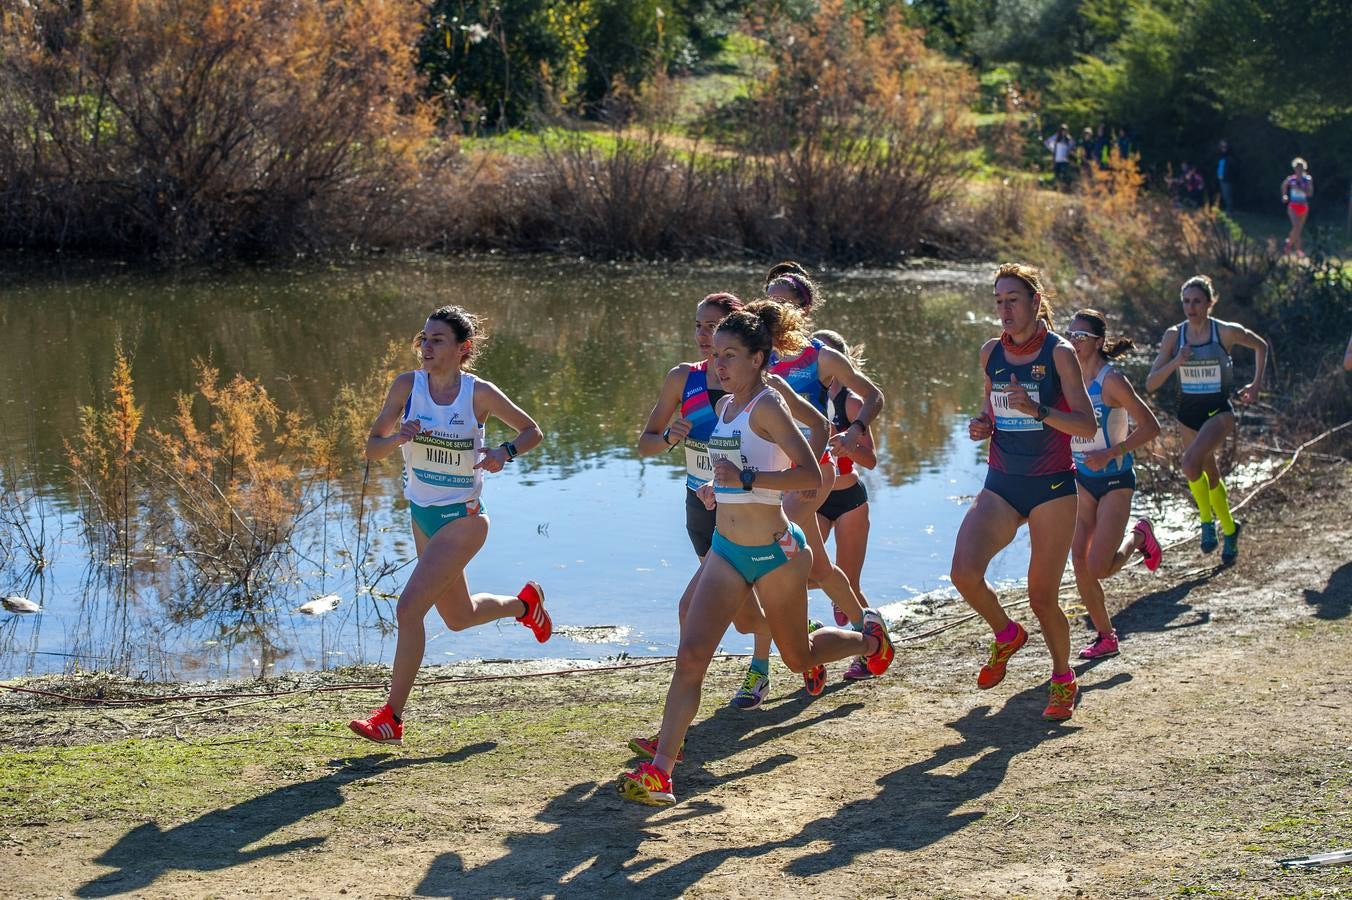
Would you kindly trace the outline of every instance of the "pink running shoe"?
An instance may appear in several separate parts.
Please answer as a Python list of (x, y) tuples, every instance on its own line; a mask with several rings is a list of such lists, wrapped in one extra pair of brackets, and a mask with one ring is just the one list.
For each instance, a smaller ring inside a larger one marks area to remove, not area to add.
[(849, 621), (846, 615), (833, 603), (832, 606), (835, 624), (839, 627), (846, 627), (849, 625)]
[(544, 592), (537, 582), (529, 581), (517, 595), (526, 607), (526, 612), (516, 620), (532, 631), (538, 642), (543, 643), (549, 640), (552, 633), (552, 621), (544, 606)]
[(1095, 640), (1079, 652), (1078, 656), (1083, 659), (1093, 660), (1111, 657), (1119, 654), (1119, 643), (1115, 628), (1107, 634), (1097, 634)]
[(869, 680), (876, 677), (869, 669), (866, 660), (862, 655), (854, 658), (850, 665), (845, 671), (842, 676), (843, 680), (850, 682), (856, 681)]
[(1162, 549), (1153, 532), (1153, 525), (1149, 519), (1143, 517), (1135, 524), (1133, 531), (1142, 536), (1141, 550), (1146, 568), (1152, 572), (1158, 570), (1162, 562)]

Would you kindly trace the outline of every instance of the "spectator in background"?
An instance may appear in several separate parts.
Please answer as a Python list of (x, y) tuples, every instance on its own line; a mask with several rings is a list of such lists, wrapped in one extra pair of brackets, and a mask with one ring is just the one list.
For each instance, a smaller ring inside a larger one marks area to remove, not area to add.
[(1117, 134), (1117, 148), (1120, 156), (1125, 160), (1135, 151), (1135, 138), (1130, 128), (1124, 125)]
[(1199, 208), (1205, 203), (1205, 182), (1200, 170), (1189, 162), (1185, 161), (1182, 165), (1181, 194), (1185, 205), (1194, 208)]
[(1291, 230), (1285, 242), (1285, 252), (1291, 252), (1302, 256), (1301, 239), (1304, 224), (1308, 215), (1314, 192), (1312, 178), (1307, 171), (1307, 163), (1303, 158), (1297, 157), (1291, 161), (1293, 172), (1282, 183), (1282, 199), (1287, 206), (1288, 216), (1291, 222)]
[(1107, 123), (1100, 123), (1096, 131), (1094, 140), (1095, 144), (1095, 158), (1100, 169), (1108, 170), (1113, 141), (1109, 134)]
[(1053, 176), (1057, 183), (1063, 185), (1068, 184), (1070, 180), (1070, 165), (1074, 144), (1067, 124), (1062, 123), (1057, 132), (1045, 141), (1045, 145), (1053, 155)]
[(1087, 125), (1083, 130), (1081, 139), (1078, 146), (1080, 167), (1084, 173), (1088, 174), (1097, 158), (1096, 145), (1093, 129)]
[(1223, 211), (1228, 214), (1233, 213), (1233, 195), (1234, 165), (1229, 152), (1229, 146), (1227, 140), (1220, 140), (1219, 145), (1219, 155), (1216, 170), (1216, 177), (1219, 188), (1220, 204)]

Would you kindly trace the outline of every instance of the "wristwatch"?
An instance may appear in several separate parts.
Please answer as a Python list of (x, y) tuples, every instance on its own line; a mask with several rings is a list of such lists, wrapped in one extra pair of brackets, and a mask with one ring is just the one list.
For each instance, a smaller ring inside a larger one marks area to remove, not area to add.
[(1040, 404), (1038, 407), (1036, 416), (1034, 417), (1037, 422), (1042, 422), (1050, 413), (1050, 408), (1045, 405)]
[(740, 479), (742, 487), (744, 491), (751, 491), (757, 474), (756, 470), (748, 467), (740, 470)]

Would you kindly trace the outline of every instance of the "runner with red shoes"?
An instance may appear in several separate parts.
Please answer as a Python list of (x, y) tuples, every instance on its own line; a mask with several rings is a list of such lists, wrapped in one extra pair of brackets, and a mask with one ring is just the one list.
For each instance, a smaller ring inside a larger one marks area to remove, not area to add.
[(758, 597), (783, 662), (794, 672), (806, 673), (831, 661), (863, 654), (876, 675), (885, 672), (895, 654), (878, 613), (868, 610), (862, 633), (833, 627), (809, 630), (806, 612), (811, 553), (801, 528), (787, 520), (781, 504), (782, 492), (819, 489), (822, 479), (815, 452), (795, 423), (787, 404), (766, 380), (772, 348), (807, 342), (802, 313), (775, 301), (758, 301), (722, 320), (714, 336), (716, 373), (727, 395), (720, 400), (708, 447), (714, 469), (712, 482), (699, 488), (700, 498), (717, 509), (716, 530), (686, 617), (657, 745), (630, 743), (637, 752), (654, 757), (619, 777), (618, 790), (625, 799), (654, 806), (675, 803), (671, 774), (682, 752), (685, 735), (698, 710), (704, 675), (725, 631), (742, 605)]
[[(538, 446), (543, 435), (535, 422), (496, 386), (473, 375), (469, 369), (483, 342), (476, 317), (459, 307), (445, 306), (432, 312), (414, 343), (421, 368), (397, 376), (366, 441), (367, 459), (380, 460), (401, 449), (404, 460), (404, 496), (409, 502), (418, 561), (397, 602), (397, 642), (387, 702), (364, 719), (349, 722), (352, 732), (384, 745), (402, 743), (402, 715), (425, 651), (424, 618), (434, 606), (449, 629), (457, 631), (513, 616), (543, 643), (553, 631), (540, 586), (532, 580), (515, 596), (469, 592), (464, 569), (486, 540), (490, 523), (480, 500), (484, 472), (499, 472), (518, 455)], [(514, 438), (493, 449), (484, 448), (484, 424), (491, 415), (517, 431)]]
[(1076, 518), (1076, 486), (1070, 444), (1072, 435), (1091, 439), (1098, 427), (1073, 347), (1051, 330), (1052, 310), (1038, 269), (1012, 262), (997, 269), (994, 285), (995, 310), (1004, 328), (1000, 338), (987, 341), (980, 351), (987, 399), (983, 414), (969, 421), (969, 436), (975, 441), (990, 440), (987, 482), (966, 515), (958, 533), (951, 568), (953, 586), (994, 631), (989, 660), (980, 670), (976, 686), (988, 690), (1003, 681), (1009, 660), (1029, 638), (1023, 626), (1008, 617), (984, 576), (992, 558), (1013, 540), (1020, 525), (1028, 523), (1031, 547), (1027, 586), (1031, 610), (1038, 618), (1052, 661), (1050, 700), (1042, 715), (1051, 721), (1071, 718), (1078, 690), (1070, 663), (1070, 625), (1058, 602), (1059, 587), (1074, 533)]
[[(686, 530), (701, 564), (710, 550), (715, 526), (715, 513), (696, 496), (696, 490), (713, 476), (706, 443), (715, 421), (715, 405), (725, 394), (710, 364), (713, 351), (713, 334), (719, 322), (727, 315), (743, 307), (742, 301), (731, 293), (722, 292), (706, 295), (695, 308), (695, 337), (700, 356), (699, 362), (679, 364), (668, 372), (660, 394), (638, 439), (639, 456), (650, 456), (683, 448), (687, 468), (685, 498)], [(769, 659), (771, 648), (770, 633), (762, 617), (733, 622), (741, 629), (750, 628), (754, 636), (753, 657), (740, 687), (729, 702), (736, 709), (749, 710), (759, 707), (770, 689)], [(683, 623), (698, 577), (698, 569), (691, 579), (678, 605), (678, 617)]]
[(1109, 362), (1133, 348), (1131, 339), (1106, 340), (1106, 319), (1097, 311), (1086, 309), (1076, 313), (1065, 335), (1073, 344), (1098, 427), (1093, 439), (1070, 438), (1078, 485), (1077, 520), (1070, 554), (1080, 595), (1097, 632), (1094, 641), (1079, 652), (1080, 659), (1099, 659), (1119, 654), (1118, 638), (1107, 610), (1101, 582), (1122, 568), (1139, 549), (1148, 571), (1158, 570), (1163, 556), (1149, 519), (1141, 518), (1124, 538), (1136, 482), (1132, 453), (1155, 439), (1160, 430), (1159, 422), (1126, 377)]
[[(832, 500), (837, 472), (831, 456), (838, 460), (854, 454), (865, 455), (870, 426), (883, 409), (884, 395), (874, 382), (861, 372), (848, 354), (840, 352), (813, 336), (797, 352), (782, 354), (771, 362), (771, 372), (779, 376), (821, 415), (828, 413), (831, 385), (851, 391), (860, 401), (854, 417), (838, 426), (842, 429), (831, 439), (832, 452), (820, 460), (824, 486), (816, 492), (791, 492), (785, 496), (784, 509), (790, 520), (802, 528), (814, 555), (810, 576), (811, 586), (820, 588), (833, 602), (836, 624), (862, 629), (868, 602), (841, 567), (833, 563), (825, 547), (818, 511)], [(769, 269), (765, 288), (767, 296), (797, 308), (805, 317), (822, 306), (820, 291), (800, 264), (786, 260)], [(819, 693), (826, 674), (814, 671), (804, 678), (809, 693)], [(857, 676), (863, 671), (856, 660), (846, 671)]]
[[(862, 398), (833, 378), (828, 388), (830, 420), (836, 435), (832, 440), (831, 450), (837, 472), (831, 493), (816, 511), (818, 525), (823, 541), (835, 533), (835, 565), (845, 574), (861, 603), (868, 604), (860, 585), (870, 530), (869, 496), (855, 469), (859, 467), (872, 470), (877, 462), (871, 427), (867, 426), (856, 442), (847, 447), (841, 436), (848, 432), (851, 423), (857, 421), (863, 406)], [(851, 348), (835, 330), (817, 330), (812, 337), (849, 359), (862, 370), (863, 360), (860, 344)], [(856, 657), (841, 676), (846, 681), (860, 681), (874, 678), (863, 658)], [(836, 625), (845, 625), (849, 621), (843, 613), (836, 609)]]

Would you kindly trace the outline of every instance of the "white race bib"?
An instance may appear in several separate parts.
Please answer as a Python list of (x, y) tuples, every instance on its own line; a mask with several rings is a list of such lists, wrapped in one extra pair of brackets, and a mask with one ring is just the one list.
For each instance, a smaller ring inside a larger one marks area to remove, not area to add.
[(1217, 361), (1203, 361), (1195, 363), (1190, 362), (1182, 364), (1179, 369), (1181, 388), (1183, 393), (1196, 395), (1221, 393), (1222, 387), (1221, 364)]
[(713, 479), (713, 464), (706, 444), (686, 437), (684, 444), (688, 480), (688, 484), (693, 483), (695, 487)]
[(1076, 463), (1083, 463), (1085, 454), (1096, 451), (1107, 449), (1107, 443), (1106, 436), (1101, 426), (1092, 438), (1087, 439), (1072, 435), (1070, 443), (1073, 458)]
[(476, 462), (472, 439), (450, 439), (426, 432), (419, 432), (408, 445), (411, 449), (410, 468), (418, 480), (429, 485), (440, 487), (470, 488), (474, 486), (474, 466)]
[[(1009, 396), (1004, 390), (1009, 387), (1009, 383), (994, 383), (990, 395), (990, 403), (994, 414), (996, 428), (1001, 431), (1014, 432), (1043, 430), (1043, 423), (1036, 420), (1034, 416), (1009, 406)], [(1035, 388), (1025, 388), (1029, 397), (1034, 404), (1040, 405), (1040, 389)]]
[[(742, 468), (746, 468), (746, 461), (741, 452), (740, 434), (730, 436), (712, 435), (707, 444), (711, 467), (710, 478), (712, 480), (712, 466), (720, 459), (729, 459)], [(741, 487), (727, 487), (715, 484), (715, 491), (719, 493), (742, 492)]]

